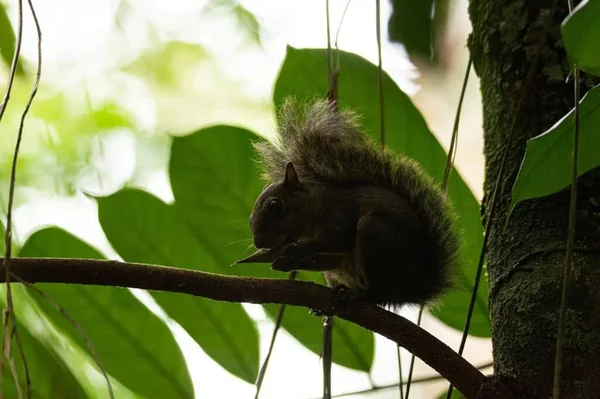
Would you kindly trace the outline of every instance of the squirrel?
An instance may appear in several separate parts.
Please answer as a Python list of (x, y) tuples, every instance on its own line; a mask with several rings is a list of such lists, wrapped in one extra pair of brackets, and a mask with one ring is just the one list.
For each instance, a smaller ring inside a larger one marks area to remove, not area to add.
[(347, 110), (338, 110), (330, 101), (320, 100), (308, 105), (300, 105), (289, 97), (279, 110), (276, 142), (263, 141), (254, 143), (262, 176), (268, 183), (256, 201), (249, 222), (254, 244), (262, 253), (269, 252), (273, 270), (284, 271), (300, 270), (321, 271), (328, 287), (344, 287), (376, 304), (395, 307), (407, 304), (430, 304), (453, 286), (453, 276), (459, 259), (460, 243), (455, 214), (446, 195), (428, 175), (410, 158), (395, 154), (372, 141), (360, 130), (356, 114)]

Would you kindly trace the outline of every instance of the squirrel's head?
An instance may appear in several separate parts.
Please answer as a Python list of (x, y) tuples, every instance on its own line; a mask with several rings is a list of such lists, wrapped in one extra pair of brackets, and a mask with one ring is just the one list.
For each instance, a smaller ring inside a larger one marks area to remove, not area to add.
[(249, 220), (255, 247), (260, 248), (274, 248), (295, 242), (309, 234), (310, 224), (307, 218), (307, 211), (311, 206), (309, 202), (310, 191), (300, 182), (293, 163), (289, 162), (286, 167), (285, 174), (283, 180), (266, 186), (256, 202)]

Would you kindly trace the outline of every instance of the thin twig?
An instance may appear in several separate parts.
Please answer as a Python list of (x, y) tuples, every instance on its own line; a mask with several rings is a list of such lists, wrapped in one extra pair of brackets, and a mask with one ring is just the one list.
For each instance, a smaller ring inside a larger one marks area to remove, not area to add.
[[(579, 105), (580, 97), (579, 69), (574, 65), (574, 130), (573, 135), (574, 141), (573, 146), (572, 177), (570, 195), (568, 230), (562, 286), (555, 357), (553, 385), (553, 399), (560, 399), (561, 393), (562, 373), (564, 358), (568, 298), (570, 287), (574, 248), (576, 225), (577, 191), (578, 166), (580, 111)], [(572, 0), (568, 0), (569, 13), (572, 13), (574, 6)]]
[[(38, 90), (41, 78), (42, 66), (42, 34), (37, 14), (33, 5), (32, 0), (28, 0), (28, 4), (33, 17), (38, 39), (37, 48), (37, 69), (35, 82), (24, 110), (21, 116), (17, 138), (13, 156), (10, 180), (5, 241), (5, 276), (7, 283), (7, 311), (12, 315), (13, 321), (14, 334), (22, 361), (26, 379), (27, 387), (26, 386), (27, 398), (31, 398), (31, 384), (27, 362), (16, 327), (16, 322), (12, 300), (12, 292), (10, 288), (9, 271), (12, 246), (12, 214), (14, 203), (14, 196), (16, 181), (16, 174), (18, 157), (23, 134), (25, 120)], [(22, 1), (19, 2), (19, 24), (22, 25)], [(22, 26), (19, 28), (19, 35), (22, 36)]]
[[(415, 356), (414, 354), (411, 354), (411, 358), (409, 367), (409, 371), (407, 381), (406, 394), (405, 398), (408, 399), (409, 397), (412, 380), (413, 372), (414, 372)], [(418, 314), (417, 321), (416, 325), (420, 327), (424, 310), (424, 306), (421, 306)]]
[[(345, 397), (352, 396), (360, 394), (366, 394), (371, 393), (377, 391), (381, 391), (396, 388), (398, 385), (398, 383), (392, 383), (394, 384), (380, 385), (376, 385), (369, 388), (343, 393), (344, 394), (333, 395), (332, 399)], [(418, 384), (432, 382), (445, 379), (438, 374), (433, 375), (425, 376), (413, 379), (412, 384)], [(490, 362), (476, 367), (480, 370), (493, 366), (493, 362)]]
[[(461, 114), (468, 82), (472, 65), (472, 58), (470, 57), (466, 68), (460, 95), (454, 120), (450, 144), (447, 156), (447, 160), (442, 181), (442, 190), (447, 193), (451, 174), (453, 167), (457, 149), (458, 133)], [(410, 368), (406, 399), (408, 399), (409, 395), (410, 378), (412, 377), (412, 371), (414, 364), (414, 355), (411, 358), (411, 368)], [(420, 308), (418, 320), (417, 324), (420, 325), (422, 315), (424, 310), (422, 305)]]
[[(378, 66), (377, 73), (379, 106), (380, 134), (381, 145), (384, 149), (386, 144), (385, 137), (386, 139), (385, 128), (385, 107), (383, 85), (382, 54), (381, 29), (381, 19), (380, 0), (376, 0), (376, 33), (378, 56)], [(403, 391), (403, 382), (400, 345), (396, 347), (397, 359), (399, 378), (399, 391), (400, 399), (404, 398)], [(349, 1), (346, 7), (348, 7)]]
[[(285, 312), (286, 305), (284, 304), (280, 306), (273, 331), (268, 350), (265, 358), (262, 364), (255, 384), (256, 388), (254, 399), (258, 399), (262, 385), (268, 366), (274, 347), (274, 344), (279, 330), (282, 324), (283, 317)], [(289, 275), (289, 280), (294, 280), (297, 275), (297, 271), (292, 271)]]
[(466, 68), (458, 104), (455, 116), (454, 121), (450, 145), (448, 153), (447, 161), (442, 182), (442, 189), (447, 192), (450, 178), (456, 153), (459, 126), (462, 108), (463, 106), (466, 90), (472, 66), (472, 58), (470, 55), (469, 58), (468, 63)]
[(12, 90), (12, 88), (16, 74), (18, 63), (18, 59), (20, 55), (22, 40), (23, 12), (23, 0), (18, 0), (18, 20), (17, 25), (18, 31), (17, 31), (15, 51), (14, 51), (10, 69), (9, 78), (5, 92), (4, 98), (0, 104), (0, 121), (1, 121), (9, 101)]
[(329, 0), (326, 0), (325, 4), (326, 10), (326, 25), (327, 47), (327, 70), (328, 86), (331, 87), (331, 80), (333, 66), (332, 62), (331, 53), (330, 18), (330, 13)]
[(8, 358), (9, 365), (11, 372), (11, 373), (15, 379), (15, 385), (17, 392), (18, 398), (21, 399), (23, 398), (22, 390), (19, 383), (17, 383), (18, 379), (18, 373), (17, 375), (16, 365), (13, 358), (11, 357), (12, 358)]
[(342, 25), (346, 15), (348, 9), (351, 2), (351, 0), (348, 0), (345, 7), (339, 22), (338, 27), (336, 33), (334, 45), (335, 48), (338, 49), (338, 40)]
[(9, 325), (9, 320), (8, 320), (11, 316), (6, 308), (3, 313), (3, 325), (6, 326), (3, 330), (5, 334), (3, 338), (3, 356), (2, 358), (6, 357), (9, 365), (10, 371), (14, 381), (16, 390), (19, 399), (22, 399), (22, 391), (18, 374), (12, 353), (12, 335), (14, 331), (14, 323), (8, 336), (7, 333)]
[(376, 33), (378, 53), (378, 66), (377, 70), (378, 90), (378, 94), (380, 113), (380, 135), (381, 145), (385, 147), (385, 127), (384, 100), (383, 85), (382, 54), (381, 31), (381, 25), (380, 4), (380, 0), (376, 0)]
[[(256, 278), (220, 275), (179, 268), (90, 259), (34, 258), (14, 258), (10, 270), (23, 281), (31, 283), (43, 282), (137, 288), (146, 290), (184, 293), (221, 301), (264, 304), (271, 303), (301, 306), (320, 311), (325, 315), (335, 315), (390, 339), (418, 357), (456, 386), (468, 398), (475, 398), (485, 379), (484, 375), (440, 340), (403, 317), (364, 301), (350, 299), (344, 312), (336, 313), (333, 304), (334, 295), (331, 289), (315, 283), (282, 279)], [(5, 275), (0, 269), (0, 276)]]
[(396, 346), (397, 352), (398, 371), (399, 377), (399, 381), (397, 385), (398, 385), (399, 389), (399, 398), (402, 399), (404, 398), (404, 394), (403, 392), (404, 386), (402, 370), (401, 351), (401, 347), (398, 345)]
[(334, 316), (325, 316), (323, 319), (323, 346), (322, 344), (323, 352), (322, 356), (323, 362), (323, 399), (331, 399), (331, 378), (332, 356), (333, 352), (332, 343), (332, 336), (334, 321)]
[[(5, 270), (5, 279), (7, 283), (6, 293), (7, 297), (3, 320), (3, 330), (4, 336), (2, 352), (7, 358), (11, 368), (11, 372), (16, 372), (12, 355), (11, 344), (12, 336), (11, 320), (13, 326), (16, 325), (9, 275), (11, 253), (12, 249), (12, 205), (14, 197), (15, 173), (16, 166), (22, 133), (22, 125), (18, 134), (17, 141), (13, 157), (12, 168), (9, 186), (9, 192), (6, 229), (5, 234), (5, 256), (3, 262)], [(20, 55), (23, 32), (23, 0), (18, 0), (18, 16), (17, 41), (13, 55), (7, 88), (2, 103), (0, 103), (0, 120), (1, 122), (9, 101)], [(16, 385), (21, 398), (21, 390), (18, 381), (18, 376), (14, 373)], [(0, 376), (3, 375), (3, 358), (0, 358)], [(24, 368), (28, 373), (28, 367)]]
[(17, 344), (23, 367), (25, 375), (26, 389), (27, 398), (30, 399), (32, 398), (32, 388), (29, 369), (24, 350), (24, 348), (21, 341), (20, 336), (17, 332), (17, 324), (13, 325), (14, 333), (14, 337)]
[(74, 318), (70, 316), (68, 312), (49, 295), (33, 285), (32, 283), (27, 281), (20, 277), (18, 273), (10, 272), (14, 280), (25, 285), (30, 290), (34, 291), (47, 301), (75, 328), (77, 332), (83, 339), (99, 369), (106, 381), (110, 399), (114, 399), (114, 395), (111, 383), (107, 372), (100, 358), (97, 353), (91, 340), (85, 332), (82, 327)]
[[(323, 389), (323, 399), (331, 399), (331, 384), (332, 354), (333, 338), (332, 334), (333, 330), (333, 315), (329, 316), (326, 315), (323, 319), (322, 361)], [(326, 0), (327, 38), (327, 57), (328, 63), (327, 67), (328, 89), (327, 98), (337, 112), (339, 106), (338, 91), (338, 83), (339, 69), (333, 67), (330, 25), (330, 8), (329, 0)]]
[[(383, 83), (382, 56), (381, 27), (381, 19), (380, 0), (376, 0), (376, 33), (378, 56), (378, 67), (377, 71), (378, 89), (380, 129), (380, 137), (381, 145), (384, 149), (386, 143), (385, 138), (386, 138), (385, 131), (385, 116)], [(399, 387), (400, 399), (403, 399), (403, 382), (400, 346), (397, 346), (397, 358), (399, 378)], [(347, 10), (349, 2), (346, 7)]]

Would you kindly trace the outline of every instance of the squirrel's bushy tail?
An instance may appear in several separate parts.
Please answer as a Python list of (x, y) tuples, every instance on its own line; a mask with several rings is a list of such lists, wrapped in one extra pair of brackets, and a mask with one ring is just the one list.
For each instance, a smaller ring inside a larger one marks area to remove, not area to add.
[(281, 107), (278, 117), (278, 135), (274, 142), (255, 143), (263, 176), (269, 182), (280, 181), (283, 177), (287, 162), (293, 162), (300, 179), (344, 186), (376, 185), (386, 187), (403, 197), (419, 216), (427, 230), (429, 263), (425, 265), (431, 273), (430, 277), (438, 276), (439, 288), (449, 288), (454, 268), (457, 264), (460, 245), (455, 216), (446, 196), (430, 176), (426, 174), (416, 162), (404, 156), (395, 154), (372, 141), (360, 130), (356, 117), (352, 112), (334, 109), (330, 103), (324, 100), (309, 104), (298, 104), (292, 99), (287, 99)]

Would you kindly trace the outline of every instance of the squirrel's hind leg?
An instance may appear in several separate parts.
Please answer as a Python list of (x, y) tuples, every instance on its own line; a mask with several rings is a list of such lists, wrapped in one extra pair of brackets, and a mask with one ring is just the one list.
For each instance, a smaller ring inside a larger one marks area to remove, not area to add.
[(380, 215), (371, 214), (361, 217), (358, 223), (355, 250), (355, 263), (356, 273), (364, 276), (367, 288), (367, 297), (375, 303), (389, 305), (402, 305), (408, 303), (422, 303), (427, 300), (428, 282), (421, 264), (423, 257), (423, 238), (413, 226), (406, 226), (397, 219)]

